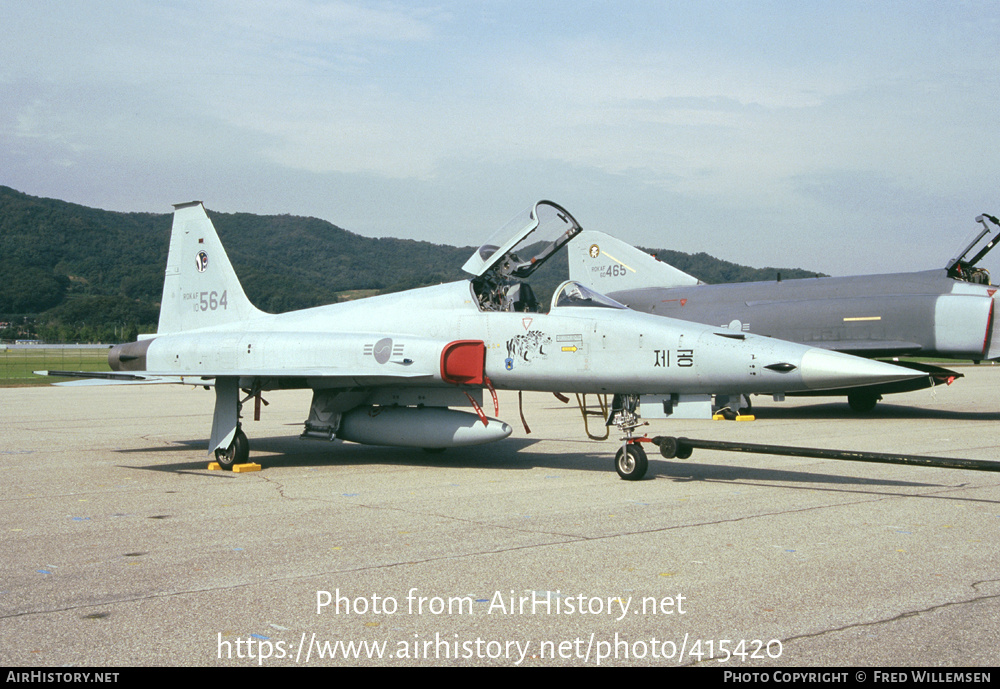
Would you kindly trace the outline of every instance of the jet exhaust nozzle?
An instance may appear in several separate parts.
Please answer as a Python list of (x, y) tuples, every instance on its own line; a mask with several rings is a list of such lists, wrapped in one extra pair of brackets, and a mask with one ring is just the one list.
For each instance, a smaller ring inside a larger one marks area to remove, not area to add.
[(141, 340), (117, 345), (111, 348), (108, 355), (108, 364), (112, 371), (147, 371), (146, 358), (146, 353), (154, 338)]

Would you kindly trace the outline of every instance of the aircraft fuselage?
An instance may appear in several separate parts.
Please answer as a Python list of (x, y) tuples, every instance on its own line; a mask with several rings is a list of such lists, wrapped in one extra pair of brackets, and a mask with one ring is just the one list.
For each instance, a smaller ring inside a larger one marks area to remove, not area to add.
[(997, 288), (950, 279), (944, 269), (921, 272), (865, 276), (816, 278), (752, 283), (642, 288), (608, 292), (609, 296), (637, 310), (865, 356), (919, 355), (978, 360), (1000, 357), (1000, 337), (995, 336), (993, 296)]
[[(335, 378), (340, 367), (355, 386), (373, 386), (391, 378), (400, 386), (440, 386), (453, 382), (443, 361), (444, 349), (454, 342), (481, 341), (485, 348), (485, 373), (495, 388), (565, 392), (694, 393), (717, 389), (730, 393), (773, 393), (824, 388), (852, 383), (823, 352), (756, 335), (720, 333), (718, 328), (682, 322), (624, 309), (572, 306), (555, 307), (547, 314), (479, 311), (468, 283), (464, 281), (284, 314), (259, 316), (246, 322), (158, 336), (149, 343), (142, 362), (123, 370), (143, 370), (165, 375), (202, 371), (206, 375), (254, 378), (262, 389), (289, 386), (287, 378), (295, 378), (303, 388), (342, 387), (346, 382)], [(872, 372), (858, 372), (866, 381)]]

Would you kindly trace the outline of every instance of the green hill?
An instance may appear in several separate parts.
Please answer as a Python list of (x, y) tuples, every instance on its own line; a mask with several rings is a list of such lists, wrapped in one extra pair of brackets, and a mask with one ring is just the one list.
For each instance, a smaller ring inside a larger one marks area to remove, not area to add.
[[(34, 197), (0, 185), (0, 321), (11, 324), (0, 332), (0, 340), (34, 336), (47, 342), (122, 341), (137, 332), (155, 331), (172, 215), (102, 211), (58, 200)], [(264, 311), (280, 312), (330, 303), (360, 295), (397, 291), (464, 278), (460, 269), (474, 247), (455, 247), (405, 239), (363, 237), (316, 218), (209, 213), (249, 298)], [(660, 250), (659, 257), (710, 283), (774, 279), (775, 269), (755, 270), (706, 256)], [(532, 280), (537, 296), (545, 299), (567, 275), (565, 253)], [(785, 278), (813, 276), (803, 271), (780, 269)]]

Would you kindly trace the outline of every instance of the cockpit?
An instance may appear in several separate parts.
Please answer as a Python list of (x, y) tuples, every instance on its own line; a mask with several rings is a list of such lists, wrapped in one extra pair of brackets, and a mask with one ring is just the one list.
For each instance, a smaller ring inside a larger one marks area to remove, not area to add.
[(972, 258), (966, 259), (967, 255), (985, 238), (991, 233), (986, 221), (988, 220), (993, 224), (1000, 227), (1000, 219), (986, 213), (976, 217), (976, 222), (982, 224), (983, 228), (969, 244), (961, 254), (949, 262), (946, 267), (949, 276), (955, 279), (980, 284), (990, 285), (990, 279), (989, 273), (985, 268), (977, 267), (978, 262), (1000, 241), (1000, 233), (990, 239), (985, 244)]
[[(461, 269), (473, 275), (472, 288), (480, 309), (484, 311), (540, 312), (542, 307), (532, 288), (526, 280), (583, 229), (564, 208), (550, 201), (540, 201), (516, 216), (488, 239), (470, 258)], [(561, 288), (551, 303), (555, 307)]]
[(568, 281), (563, 283), (553, 296), (551, 308), (574, 307), (588, 307), (626, 309), (626, 306), (575, 281)]

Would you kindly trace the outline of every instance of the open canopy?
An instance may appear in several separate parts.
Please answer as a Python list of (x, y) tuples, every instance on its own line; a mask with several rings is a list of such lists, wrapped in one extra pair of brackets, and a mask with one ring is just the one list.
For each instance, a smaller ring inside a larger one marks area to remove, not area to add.
[[(522, 279), (528, 276), (582, 230), (576, 220), (562, 207), (552, 202), (542, 200), (513, 218), (490, 237), (462, 267), (464, 271), (478, 277), (491, 270), (497, 270), (505, 277)], [(520, 250), (526, 257), (517, 255), (514, 250)]]

